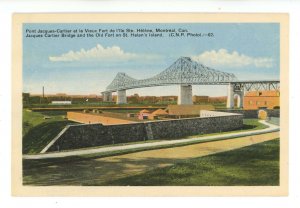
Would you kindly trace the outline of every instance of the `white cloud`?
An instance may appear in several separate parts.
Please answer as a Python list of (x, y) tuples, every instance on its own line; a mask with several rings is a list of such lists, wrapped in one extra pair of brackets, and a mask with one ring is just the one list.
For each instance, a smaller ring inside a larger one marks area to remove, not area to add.
[(62, 62), (83, 61), (115, 61), (113, 62), (132, 60), (141, 59), (150, 60), (158, 58), (158, 56), (152, 55), (142, 54), (138, 54), (126, 52), (119, 47), (120, 46), (104, 47), (98, 43), (97, 46), (87, 50), (83, 49), (79, 51), (72, 51), (72, 50), (66, 53), (62, 54), (58, 56), (49, 56), (49, 60), (53, 62)]
[(242, 54), (238, 53), (237, 51), (233, 51), (232, 53), (225, 49), (219, 49), (218, 51), (214, 50), (210, 51), (206, 51), (198, 55), (194, 56), (192, 56), (192, 59), (196, 61), (212, 67), (232, 67), (236, 68), (248, 66), (254, 66), (260, 68), (270, 68), (274, 65), (274, 61), (272, 58), (266, 57), (252, 57)]

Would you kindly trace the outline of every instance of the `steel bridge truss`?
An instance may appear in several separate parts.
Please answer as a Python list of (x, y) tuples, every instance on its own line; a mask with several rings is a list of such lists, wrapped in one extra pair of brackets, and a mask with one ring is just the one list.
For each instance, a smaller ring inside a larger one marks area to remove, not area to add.
[(245, 91), (243, 92), (250, 91), (269, 91), (271, 90), (280, 91), (280, 81), (275, 81), (271, 80), (269, 81), (245, 81), (231, 82), (232, 85), (233, 83), (233, 90), (236, 92)]
[(174, 85), (180, 84), (181, 85), (218, 85), (227, 84), (231, 82), (238, 81), (235, 75), (231, 73), (227, 73), (210, 68), (192, 60), (188, 57), (181, 57), (165, 70), (157, 75), (151, 78), (138, 80), (131, 77), (124, 73), (118, 73), (115, 78), (107, 88), (105, 92), (114, 92), (120, 90), (155, 86)]

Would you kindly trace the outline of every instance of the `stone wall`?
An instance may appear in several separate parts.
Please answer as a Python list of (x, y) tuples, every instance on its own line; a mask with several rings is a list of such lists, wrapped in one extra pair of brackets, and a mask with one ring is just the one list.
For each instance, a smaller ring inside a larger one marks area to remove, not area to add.
[(49, 148), (46, 152), (61, 150), (65, 150), (74, 149), (97, 146), (140, 141), (155, 139), (168, 139), (181, 138), (187, 136), (201, 134), (213, 133), (240, 129), (243, 125), (243, 115), (229, 115), (231, 116), (210, 117), (204, 118), (196, 117), (198, 118), (176, 119), (161, 121), (151, 121), (142, 123), (138, 123), (114, 125), (90, 124), (72, 125), (67, 127), (65, 131)]
[(280, 110), (278, 109), (268, 109), (266, 110), (268, 114), (268, 117), (280, 117)]
[(242, 122), (243, 116), (241, 115), (236, 115), (232, 116), (212, 117), (200, 118), (176, 119), (169, 121), (148, 122), (145, 124), (150, 124), (153, 134), (153, 139), (168, 139), (181, 138), (187, 136), (199, 134), (215, 133), (218, 132), (228, 131), (241, 128), (243, 125), (243, 120)]
[[(235, 113), (241, 114), (245, 117), (243, 118), (256, 118), (257, 120), (258, 116), (258, 111), (260, 110), (246, 110), (230, 109), (225, 109), (223, 110), (217, 110), (220, 111), (224, 112)], [(263, 109), (267, 112), (267, 116), (270, 117), (280, 117), (280, 110), (278, 109)]]
[(216, 111), (208, 110), (200, 110), (200, 116), (201, 118), (208, 117), (224, 116), (240, 115), (241, 114), (233, 113)]

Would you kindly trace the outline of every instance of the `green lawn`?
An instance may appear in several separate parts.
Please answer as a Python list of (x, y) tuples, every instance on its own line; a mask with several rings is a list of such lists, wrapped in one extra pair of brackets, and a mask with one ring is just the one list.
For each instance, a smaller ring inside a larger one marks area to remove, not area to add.
[[(156, 168), (138, 175), (125, 177), (116, 180), (112, 180), (113, 174), (119, 174), (124, 172), (122, 163), (117, 163), (110, 161), (100, 161), (97, 156), (83, 157), (78, 156), (74, 157), (45, 159), (39, 160), (23, 160), (23, 181), (24, 185), (40, 185), (44, 186), (59, 185), (120, 186), (183, 186), (274, 186), (279, 184), (279, 139), (270, 141), (226, 152), (216, 154), (192, 159), (184, 160), (178, 159), (174, 165), (164, 168)], [(111, 171), (110, 176), (103, 179), (102, 173), (107, 175), (107, 171)], [(129, 164), (134, 164), (135, 161), (125, 161)], [(145, 159), (145, 165), (147, 164)]]
[(102, 185), (112, 185), (125, 186), (129, 185), (134, 186), (274, 186), (279, 185), (279, 139), (278, 139), (238, 149), (209, 156), (186, 160), (169, 167), (163, 168), (158, 168), (138, 175), (107, 182)]
[[(34, 112), (23, 110), (23, 142), (22, 146), (23, 150), (23, 154), (38, 153), (54, 138), (66, 125), (70, 124), (74, 124), (76, 122), (69, 121), (64, 119), (65, 112), (57, 112), (53, 113), (49, 112)], [(48, 120), (43, 118), (48, 117)]]
[(254, 130), (258, 130), (267, 128), (267, 126), (261, 123), (260, 123), (258, 119), (243, 119), (243, 123), (244, 125), (242, 129), (243, 130), (250, 130), (248, 129)]
[[(53, 111), (45, 112), (33, 112), (29, 110), (25, 109), (23, 111), (23, 136), (27, 134), (28, 132), (28, 131), (42, 123), (44, 123), (56, 121), (62, 121), (66, 120), (62, 117), (66, 115), (66, 112), (57, 112)], [(46, 117), (51, 117), (48, 119), (43, 119)]]

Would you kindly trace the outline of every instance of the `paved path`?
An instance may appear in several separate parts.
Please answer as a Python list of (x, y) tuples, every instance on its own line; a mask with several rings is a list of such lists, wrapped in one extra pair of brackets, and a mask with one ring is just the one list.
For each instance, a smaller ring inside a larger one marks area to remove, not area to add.
[(130, 150), (142, 148), (162, 146), (168, 146), (172, 144), (179, 144), (188, 142), (199, 141), (203, 142), (223, 140), (233, 138), (250, 136), (275, 132), (279, 131), (281, 129), (277, 126), (263, 121), (259, 121), (269, 127), (261, 130), (243, 131), (245, 132), (231, 133), (218, 135), (199, 137), (187, 139), (181, 139), (165, 141), (154, 142), (150, 143), (146, 143), (127, 145), (107, 147), (102, 147), (91, 149), (76, 150), (72, 151), (60, 152), (48, 153), (32, 155), (23, 155), (23, 159), (37, 159), (54, 158), (58, 158), (70, 156), (84, 155), (88, 154), (103, 153), (124, 150)]

